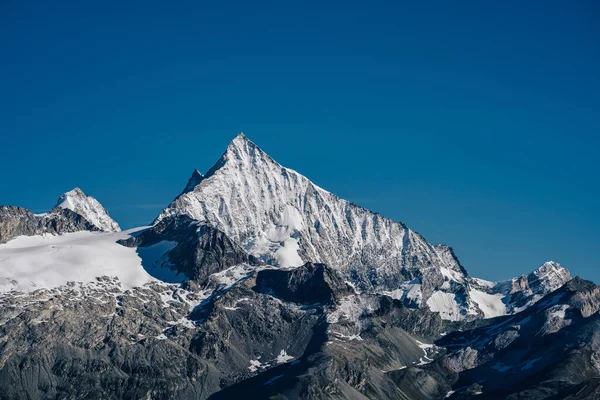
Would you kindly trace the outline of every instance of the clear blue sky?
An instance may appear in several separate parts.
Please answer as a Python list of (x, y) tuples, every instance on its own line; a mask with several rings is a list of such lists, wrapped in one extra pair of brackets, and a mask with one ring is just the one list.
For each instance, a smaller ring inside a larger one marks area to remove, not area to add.
[(499, 280), (530, 271), (548, 259), (557, 260), (577, 274), (600, 283), (599, 151), (600, 147), (600, 4), (595, 1), (499, 1), (421, 2), (225, 1), (157, 2), (43, 1), (36, 4), (5, 0), (0, 3), (0, 203), (19, 205), (38, 211), (50, 209), (60, 194), (76, 186), (99, 199), (124, 228), (148, 223), (180, 192), (195, 166), (205, 172), (223, 152), (229, 140), (241, 130), (283, 165), (293, 168), (334, 193), (405, 223), (432, 241), (452, 245), (472, 275)]

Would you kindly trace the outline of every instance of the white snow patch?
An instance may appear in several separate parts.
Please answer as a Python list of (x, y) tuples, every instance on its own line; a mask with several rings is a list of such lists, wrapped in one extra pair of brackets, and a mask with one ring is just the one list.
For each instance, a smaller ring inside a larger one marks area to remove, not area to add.
[(280, 266), (285, 267), (295, 267), (303, 265), (304, 263), (300, 256), (298, 254), (299, 247), (297, 239), (291, 237), (283, 241), (283, 245), (275, 252), (275, 258)]
[(231, 267), (223, 271), (211, 275), (210, 279), (222, 288), (226, 288), (230, 287), (242, 279), (246, 278), (251, 271), (257, 269), (244, 264)]
[(255, 360), (250, 360), (250, 365), (248, 368), (251, 372), (255, 372), (260, 369), (263, 369), (269, 367), (269, 364), (264, 364), (260, 362), (260, 358), (262, 357), (259, 357)]
[(489, 294), (482, 291), (471, 289), (469, 293), (470, 298), (476, 303), (478, 307), (484, 314), (484, 318), (491, 318), (499, 316), (506, 315), (507, 312), (506, 307), (502, 300), (505, 295), (499, 294)]
[(285, 363), (289, 361), (294, 359), (294, 357), (287, 354), (288, 353), (284, 350), (281, 350), (279, 354), (276, 359), (276, 361), (278, 364)]
[(115, 242), (120, 239), (125, 239), (132, 233), (145, 228), (138, 228), (123, 232), (91, 232), (85, 231), (54, 236), (49, 235), (33, 236), (20, 236), (0, 246), (0, 293), (14, 290), (28, 292), (42, 288), (51, 289), (65, 284), (70, 281), (81, 282), (91, 282), (102, 276), (114, 276), (118, 278), (123, 288), (128, 289), (143, 285), (155, 279), (145, 271), (135, 249), (126, 247)]
[(338, 337), (349, 341), (358, 340), (356, 341), (361, 341), (365, 340), (359, 335), (361, 334), (345, 335), (344, 334), (337, 332), (331, 331), (330, 333), (337, 336)]
[(440, 291), (435, 291), (432, 295), (427, 301), (427, 304), (432, 312), (439, 312), (442, 319), (454, 321), (460, 320), (462, 317), (460, 313), (460, 307), (456, 301), (454, 293), (448, 293)]

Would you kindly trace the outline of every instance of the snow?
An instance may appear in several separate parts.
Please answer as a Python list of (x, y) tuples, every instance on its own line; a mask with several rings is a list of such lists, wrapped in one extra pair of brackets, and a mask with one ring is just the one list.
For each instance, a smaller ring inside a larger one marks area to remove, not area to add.
[(281, 350), (279, 354), (276, 359), (277, 364), (286, 363), (289, 361), (294, 359), (294, 357), (287, 354), (288, 353), (284, 350)]
[(570, 272), (559, 264), (553, 261), (548, 261), (533, 272), (534, 279), (530, 279), (529, 285), (534, 287), (537, 283), (541, 286), (545, 293), (548, 293), (557, 289), (563, 285), (567, 281), (571, 279)]
[(499, 316), (506, 315), (507, 313), (506, 307), (503, 301), (502, 301), (505, 296), (501, 294), (489, 294), (482, 291), (471, 289), (469, 293), (470, 298), (476, 303), (478, 307), (484, 314), (484, 318), (491, 318)]
[[(404, 224), (393, 221), (340, 198), (319, 187), (300, 174), (277, 163), (241, 133), (229, 145), (221, 158), (193, 190), (178, 197), (158, 216), (156, 222), (173, 215), (185, 215), (218, 228), (251, 254), (274, 266), (299, 266), (308, 261), (322, 263), (343, 271), (346, 278), (353, 276), (365, 277), (374, 267), (381, 282), (375, 291), (396, 290), (400, 283), (398, 269), (405, 267), (402, 260), (415, 260), (421, 265), (442, 265), (448, 278), (463, 282), (464, 276), (456, 260), (451, 256), (448, 247), (432, 247), (419, 235), (406, 228)], [(362, 290), (365, 282), (352, 281)]]
[[(307, 178), (278, 163), (247, 138), (243, 133), (233, 139), (222, 156), (192, 190), (179, 196), (157, 217), (156, 222), (173, 215), (186, 215), (195, 220), (216, 227), (251, 254), (270, 265), (284, 267), (298, 267), (306, 262), (323, 263), (338, 270), (360, 290), (387, 294), (392, 297), (421, 306), (425, 301), (432, 311), (440, 312), (442, 319), (458, 321), (479, 314), (478, 309), (488, 318), (520, 311), (524, 308), (507, 308), (502, 301), (509, 299), (510, 281), (497, 283), (469, 277), (463, 270), (450, 247), (438, 244), (432, 246), (424, 238), (401, 223), (394, 221), (340, 198), (316, 185)], [(553, 288), (562, 285), (570, 274), (556, 263), (546, 263), (533, 274), (537, 287), (525, 307), (529, 305)], [(433, 282), (423, 280), (437, 278), (441, 274), (445, 281), (440, 285), (434, 282), (436, 290), (431, 298), (424, 298), (421, 285), (428, 288)], [(421, 272), (410, 282), (402, 281), (401, 269), (416, 268)], [(472, 291), (472, 297), (457, 296), (453, 293), (466, 289)], [(424, 274), (428, 268), (436, 269), (439, 274)], [(376, 283), (370, 281), (369, 276), (377, 276)]]
[(497, 284), (497, 282), (488, 281), (483, 279), (477, 278), (473, 278), (473, 281), (477, 283), (479, 285), (483, 287), (492, 288), (496, 286)]
[(185, 276), (182, 274), (178, 274), (178, 272), (169, 268), (171, 264), (165, 254), (176, 247), (178, 243), (170, 241), (162, 241), (147, 247), (141, 247), (137, 249), (137, 253), (142, 260), (142, 264), (145, 270), (152, 276), (162, 281), (172, 283), (179, 283), (185, 280)]
[(568, 310), (569, 306), (570, 305), (565, 304), (559, 305), (551, 307), (548, 311), (549, 315), (548, 316), (549, 318), (558, 319), (565, 319), (565, 313), (567, 308)]
[(338, 337), (335, 339), (340, 338), (348, 341), (352, 341), (354, 340), (359, 341), (363, 341), (364, 339), (359, 335), (361, 334), (345, 335), (339, 332), (332, 331), (330, 332), (333, 336), (334, 335)]
[(279, 265), (283, 267), (292, 266), (294, 267), (303, 265), (304, 263), (298, 254), (299, 247), (297, 239), (289, 238), (283, 241), (283, 246), (275, 252), (275, 257)]
[(247, 368), (251, 371), (249, 372), (255, 372), (259, 370), (260, 369), (268, 368), (270, 365), (265, 363), (266, 364), (261, 363), (260, 360), (261, 357), (260, 356), (255, 360), (250, 360), (250, 366)]
[(233, 266), (223, 271), (211, 275), (210, 280), (214, 282), (218, 285), (223, 289), (230, 287), (242, 279), (246, 278), (251, 271), (257, 270), (257, 268), (250, 266), (242, 264), (242, 265)]
[(357, 324), (362, 316), (370, 313), (378, 307), (377, 302), (371, 297), (364, 297), (357, 295), (351, 295), (343, 298), (339, 303), (335, 310), (327, 314), (326, 318), (328, 323), (331, 324), (337, 323), (341, 321), (348, 321)]
[(570, 306), (566, 304), (558, 304), (552, 306), (545, 311), (546, 316), (546, 320), (543, 326), (540, 331), (544, 335), (555, 333), (559, 331), (565, 327), (571, 325), (572, 320), (566, 318), (566, 311)]
[(415, 339), (416, 342), (419, 347), (423, 350), (424, 354), (424, 356), (420, 358), (419, 362), (415, 365), (421, 366), (429, 363), (433, 361), (433, 359), (428, 356), (428, 350), (432, 350), (436, 347), (432, 344), (427, 344)]
[(456, 321), (462, 319), (460, 311), (460, 307), (456, 301), (454, 293), (448, 293), (440, 291), (435, 291), (427, 301), (427, 304), (432, 312), (439, 312), (441, 317), (446, 320)]
[(72, 190), (63, 194), (59, 199), (57, 203), (57, 207), (70, 210), (84, 217), (89, 222), (101, 230), (109, 232), (116, 232), (120, 231), (120, 227), (108, 214), (108, 213), (96, 199), (90, 196), (85, 195), (78, 187)]
[(132, 233), (146, 228), (137, 228), (124, 232), (113, 233), (85, 231), (54, 236), (48, 235), (26, 237), (20, 236), (0, 246), (0, 293), (13, 290), (27, 292), (42, 288), (52, 289), (65, 284), (70, 281), (81, 282), (93, 282), (97, 276), (116, 276), (125, 290), (156, 280), (142, 267), (142, 261), (134, 248), (128, 248), (117, 243), (118, 240), (127, 238)]

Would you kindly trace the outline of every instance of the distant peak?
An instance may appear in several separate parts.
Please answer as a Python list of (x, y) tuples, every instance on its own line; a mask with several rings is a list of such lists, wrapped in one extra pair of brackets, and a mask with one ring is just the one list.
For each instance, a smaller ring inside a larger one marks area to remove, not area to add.
[(556, 290), (570, 280), (571, 280), (571, 275), (569, 270), (563, 267), (559, 263), (552, 261), (547, 261), (530, 274), (528, 276), (529, 285), (535, 292), (540, 290), (535, 289), (540, 286), (550, 290), (545, 290), (545, 292)]
[(186, 186), (182, 194), (183, 194), (187, 193), (191, 191), (201, 182), (204, 177), (204, 175), (197, 169), (195, 169), (192, 174), (188, 181)]
[(557, 262), (553, 261), (547, 261), (539, 267), (538, 268), (535, 272), (539, 272), (558, 271), (568, 271), (566, 268), (562, 267), (562, 265)]
[(68, 209), (80, 215), (93, 225), (104, 231), (120, 231), (119, 225), (109, 216), (107, 211), (102, 206), (94, 197), (86, 195), (80, 188), (76, 187), (70, 191), (66, 192), (60, 196), (55, 207), (56, 208)]
[(75, 188), (69, 191), (64, 193), (62, 196), (67, 196), (69, 195), (74, 196), (72, 195), (79, 196), (85, 196), (85, 194), (79, 187), (75, 187)]
[(87, 197), (83, 191), (79, 187), (75, 187), (75, 188), (62, 194), (57, 201), (56, 206), (63, 208), (68, 208), (73, 210), (73, 206), (71, 198), (85, 198)]

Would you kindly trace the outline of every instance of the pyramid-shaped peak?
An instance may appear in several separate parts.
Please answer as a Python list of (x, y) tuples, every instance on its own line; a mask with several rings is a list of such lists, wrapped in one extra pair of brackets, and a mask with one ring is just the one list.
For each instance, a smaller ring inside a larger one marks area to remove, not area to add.
[(74, 204), (73, 199), (85, 199), (88, 197), (79, 187), (75, 187), (75, 188), (62, 194), (57, 201), (56, 206), (58, 207), (71, 209), (73, 212)]
[(116, 232), (120, 231), (119, 225), (111, 218), (106, 210), (94, 197), (85, 195), (85, 194), (80, 188), (76, 187), (70, 191), (66, 192), (60, 196), (55, 207), (56, 208), (68, 209), (82, 216), (89, 222), (101, 230), (106, 231), (111, 231)]
[(535, 272), (543, 273), (554, 272), (561, 272), (561, 273), (565, 271), (568, 273), (570, 272), (559, 263), (554, 261), (547, 261), (539, 267), (538, 268)]
[(538, 291), (537, 287), (541, 287), (546, 289), (545, 292), (556, 290), (571, 279), (571, 275), (569, 270), (563, 267), (559, 263), (552, 261), (548, 261), (543, 264), (537, 269), (528, 275), (529, 285), (534, 291)]
[(213, 167), (211, 167), (203, 178), (205, 180), (211, 177), (225, 166), (229, 166), (235, 169), (240, 168), (254, 171), (263, 169), (268, 166), (279, 169), (283, 167), (262, 150), (243, 133), (239, 133), (229, 144), (226, 150), (222, 156)]
[(242, 132), (241, 132), (232, 139), (227, 148), (226, 154), (229, 153), (239, 154), (242, 153), (250, 154), (257, 150), (262, 151), (257, 145), (253, 142)]
[(241, 132), (237, 134), (233, 140), (232, 138), (232, 142), (235, 141), (250, 141), (250, 140), (244, 132)]

